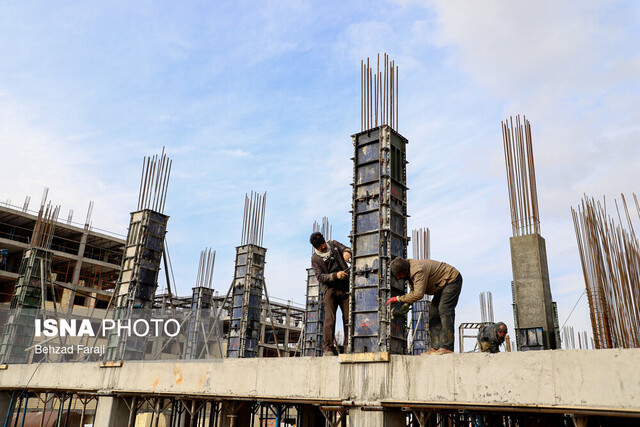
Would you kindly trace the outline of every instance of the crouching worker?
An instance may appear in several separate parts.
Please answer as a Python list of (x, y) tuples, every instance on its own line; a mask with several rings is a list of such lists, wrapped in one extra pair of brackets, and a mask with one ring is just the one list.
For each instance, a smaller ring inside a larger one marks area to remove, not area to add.
[(477, 339), (480, 352), (499, 353), (499, 346), (504, 343), (507, 332), (507, 328), (506, 324), (502, 322), (498, 322), (498, 323), (486, 325), (480, 328)]
[(399, 302), (411, 304), (423, 298), (424, 294), (433, 295), (429, 311), (428, 320), (432, 346), (426, 354), (443, 354), (452, 353), (454, 349), (454, 332), (455, 310), (461, 290), (462, 282), (462, 277), (458, 270), (449, 264), (433, 260), (407, 260), (397, 256), (390, 264), (391, 272), (397, 280), (407, 280), (411, 292), (405, 295), (390, 298), (386, 304)]

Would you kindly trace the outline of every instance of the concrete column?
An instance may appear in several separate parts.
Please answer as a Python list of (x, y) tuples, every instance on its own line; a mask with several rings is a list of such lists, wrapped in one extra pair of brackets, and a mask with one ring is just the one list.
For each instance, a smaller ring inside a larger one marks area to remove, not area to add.
[(98, 294), (92, 293), (91, 292), (90, 297), (87, 297), (87, 307), (90, 309), (96, 308), (95, 307), (97, 295)]
[(286, 326), (284, 340), (285, 357), (289, 357), (289, 349), (290, 331), (291, 327), (290, 322), (290, 311), (291, 311), (290, 307), (287, 307), (286, 315), (285, 320)]
[(129, 409), (123, 399), (124, 398), (108, 396), (99, 396), (93, 427), (112, 427), (125, 426), (128, 424), (129, 414)]
[(392, 427), (405, 427), (405, 414), (399, 410), (387, 412), (388, 411), (364, 411), (357, 408), (352, 408), (349, 412), (348, 417), (350, 426), (369, 426)]
[(60, 307), (61, 310), (67, 310), (71, 307), (73, 306), (73, 301), (75, 298), (75, 292), (69, 289), (64, 289), (62, 290), (62, 294), (61, 298)]
[[(72, 285), (78, 286), (79, 278), (85, 249), (88, 236), (88, 230), (86, 228), (81, 237), (81, 238), (77, 255), (78, 259), (77, 260), (74, 268), (74, 272), (72, 278)], [(67, 313), (71, 315), (73, 308), (73, 303), (75, 299), (75, 290), (64, 290), (70, 292), (70, 304), (62, 307), (67, 309)]]
[(72, 284), (78, 286), (79, 277), (82, 265), (82, 260), (84, 256), (85, 249), (88, 236), (88, 230), (85, 230), (81, 238), (77, 255), (78, 259), (75, 266), (73, 275), (72, 280)]
[(545, 241), (539, 234), (531, 234), (510, 238), (513, 277), (514, 281), (514, 302), (517, 308), (517, 317), (518, 328), (528, 328), (543, 327), (544, 349), (556, 349), (555, 334), (553, 316), (553, 306), (549, 280)]

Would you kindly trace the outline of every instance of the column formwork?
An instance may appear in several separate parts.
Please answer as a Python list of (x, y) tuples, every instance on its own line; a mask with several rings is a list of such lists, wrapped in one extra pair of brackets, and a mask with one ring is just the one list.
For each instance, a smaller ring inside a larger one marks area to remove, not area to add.
[[(139, 319), (146, 319), (150, 316), (158, 281), (158, 275), (164, 252), (164, 239), (169, 216), (148, 209), (132, 212), (128, 235), (123, 257), (121, 271), (114, 297), (114, 308), (113, 319), (117, 321), (128, 321), (132, 323)], [(108, 336), (106, 360), (143, 360), (146, 352), (147, 336), (141, 336), (112, 333)]]
[(324, 305), (322, 299), (321, 285), (318, 281), (313, 268), (307, 268), (307, 286), (304, 331), (304, 337), (302, 353), (303, 356), (322, 356), (323, 346)]
[(351, 241), (352, 245), (352, 270), (350, 280), (350, 326), (349, 351), (355, 353), (375, 352), (406, 353), (406, 315), (391, 315), (384, 303), (388, 298), (405, 294), (404, 281), (395, 279), (390, 272), (390, 260), (396, 256), (407, 257), (407, 219), (406, 148), (408, 140), (386, 124), (353, 135), (354, 155)]
[(236, 256), (230, 322), (227, 351), (227, 358), (252, 358), (258, 356), (258, 347), (260, 339), (260, 323), (262, 307), (262, 297), (264, 286), (264, 272), (266, 249), (254, 244), (247, 244), (236, 248)]

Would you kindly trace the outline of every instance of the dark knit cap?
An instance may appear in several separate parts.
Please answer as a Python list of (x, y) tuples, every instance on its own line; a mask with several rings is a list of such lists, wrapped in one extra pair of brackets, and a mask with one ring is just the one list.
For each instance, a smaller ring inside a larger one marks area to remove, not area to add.
[(404, 273), (409, 271), (409, 261), (401, 257), (396, 257), (396, 258), (392, 260), (390, 265), (391, 271), (392, 274), (396, 277)]
[(325, 243), (325, 239), (321, 233), (316, 231), (317, 232), (312, 233), (309, 240), (313, 247), (317, 249), (324, 243)]
[(502, 322), (498, 322), (496, 325), (496, 330), (507, 332), (508, 331), (507, 326), (506, 324)]

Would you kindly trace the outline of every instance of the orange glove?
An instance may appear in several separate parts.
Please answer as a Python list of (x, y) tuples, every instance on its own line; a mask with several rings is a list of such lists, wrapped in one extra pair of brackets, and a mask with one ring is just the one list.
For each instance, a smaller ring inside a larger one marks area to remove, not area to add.
[(398, 302), (398, 297), (393, 297), (389, 299), (388, 299), (386, 303), (386, 305), (389, 305), (390, 303), (394, 303)]

